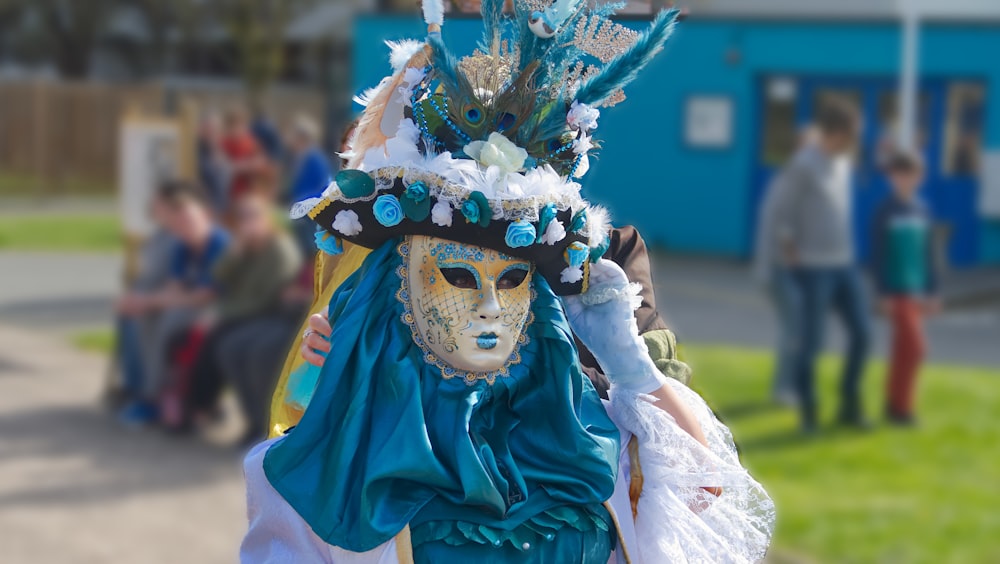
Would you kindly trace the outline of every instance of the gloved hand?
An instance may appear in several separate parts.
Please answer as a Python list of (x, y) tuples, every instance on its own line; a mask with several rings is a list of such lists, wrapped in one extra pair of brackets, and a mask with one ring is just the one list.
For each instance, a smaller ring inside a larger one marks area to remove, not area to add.
[(572, 330), (592, 353), (611, 382), (613, 394), (615, 388), (624, 388), (634, 393), (650, 393), (662, 387), (667, 381), (650, 358), (646, 344), (639, 334), (634, 311), (641, 303), (638, 285), (630, 284), (624, 271), (616, 263), (603, 259), (591, 265), (588, 291), (582, 295), (564, 297), (563, 302)]

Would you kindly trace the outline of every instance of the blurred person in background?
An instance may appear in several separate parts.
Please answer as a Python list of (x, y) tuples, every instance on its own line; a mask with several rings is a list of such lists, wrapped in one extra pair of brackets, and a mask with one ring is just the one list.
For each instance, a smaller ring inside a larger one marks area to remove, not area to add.
[(152, 197), (150, 215), (154, 225), (154, 231), (143, 243), (137, 254), (137, 269), (125, 293), (116, 302), (116, 360), (122, 380), (113, 384), (110, 390), (112, 405), (119, 407), (129, 404), (131, 410), (153, 413), (153, 409), (142, 405), (146, 375), (146, 361), (157, 314), (147, 308), (147, 297), (165, 287), (170, 277), (170, 257), (178, 241), (171, 233), (177, 229), (170, 226), (175, 219), (172, 206), (165, 200), (163, 190)]
[(266, 111), (259, 105), (254, 105), (253, 118), (250, 124), (250, 130), (256, 142), (266, 157), (273, 162), (277, 163), (283, 160), (285, 148), (283, 144), (280, 131)]
[(199, 181), (208, 193), (216, 215), (221, 217), (225, 213), (228, 202), (228, 175), (222, 143), (222, 135), (223, 129), (221, 117), (214, 110), (203, 115), (199, 127), (197, 143), (197, 164)]
[(923, 182), (924, 166), (920, 155), (911, 151), (896, 151), (884, 166), (893, 191), (878, 208), (873, 224), (873, 238), (872, 268), (880, 298), (880, 310), (889, 318), (892, 336), (891, 354), (887, 384), (886, 418), (891, 423), (901, 425), (915, 424), (914, 410), (917, 374), (926, 352), (923, 317), (940, 311), (940, 302), (937, 296), (937, 280), (933, 250), (931, 214), (918, 193)]
[[(286, 298), (288, 287), (294, 283), (302, 264), (302, 256), (292, 237), (282, 230), (275, 218), (271, 191), (265, 187), (255, 187), (241, 196), (233, 205), (233, 241), (214, 267), (213, 273), (218, 289), (218, 299), (213, 308), (213, 320), (192, 371), (191, 410), (195, 417), (214, 414), (224, 383), (229, 382), (236, 390), (254, 438), (262, 438), (266, 419), (266, 394), (272, 387), (280, 366), (279, 362), (244, 365), (240, 364), (240, 357), (255, 347), (276, 339), (283, 347), (294, 334), (301, 303), (289, 304)], [(269, 358), (280, 360), (280, 351)], [(233, 341), (241, 343), (240, 347), (231, 347)], [(235, 366), (240, 366), (240, 370), (230, 370)]]
[(860, 393), (860, 382), (870, 347), (870, 325), (861, 274), (855, 263), (851, 218), (852, 206), (852, 151), (859, 135), (860, 121), (856, 108), (844, 99), (829, 100), (821, 109), (816, 119), (817, 141), (800, 149), (781, 173), (783, 178), (773, 186), (769, 214), (772, 221), (779, 261), (791, 268), (802, 295), (801, 337), (797, 344), (795, 368), (802, 429), (808, 433), (817, 430), (817, 400), (815, 390), (816, 360), (823, 347), (826, 312), (832, 307), (841, 319), (847, 332), (847, 348), (840, 388), (839, 423), (866, 428)]
[[(781, 247), (781, 241), (776, 237), (774, 215), (778, 195), (790, 188), (776, 186), (789, 181), (791, 175), (783, 172), (776, 176), (766, 193), (760, 208), (755, 247), (754, 276), (762, 284), (775, 309), (778, 323), (778, 338), (772, 392), (772, 399), (780, 405), (794, 406), (798, 405), (798, 387), (796, 377), (796, 363), (801, 331), (802, 303), (802, 293), (794, 274), (793, 265), (788, 263)], [(819, 136), (815, 127), (810, 124), (801, 130), (798, 145), (799, 150), (815, 145)]]
[(224, 119), (224, 133), (221, 144), (230, 174), (228, 190), (228, 196), (230, 200), (234, 200), (251, 187), (254, 176), (268, 167), (266, 154), (262, 151), (255, 136), (249, 126), (245, 111), (241, 108), (230, 108), (226, 113)]
[[(304, 114), (296, 114), (286, 137), (291, 165), (290, 183), (288, 197), (290, 203), (320, 196), (331, 180), (331, 166), (320, 145), (321, 132), (317, 122)], [(296, 239), (303, 254), (310, 256), (316, 251), (314, 239), (315, 225), (308, 217), (293, 220), (292, 224)]]
[(360, 118), (354, 118), (345, 128), (340, 139), (339, 150), (338, 157), (339, 155), (338, 170), (342, 170), (348, 168), (348, 158), (351, 148), (352, 139), (356, 132)]
[(198, 185), (181, 181), (172, 181), (161, 186), (155, 198), (163, 208), (159, 212), (164, 219), (163, 225), (175, 239), (166, 262), (169, 266), (166, 281), (162, 286), (148, 292), (136, 292), (130, 296), (127, 311), (129, 316), (136, 317), (155, 315), (149, 345), (146, 349), (143, 361), (144, 380), (140, 397), (122, 411), (122, 418), (126, 423), (147, 424), (158, 420), (157, 405), (165, 388), (169, 385), (170, 349), (178, 336), (195, 325), (215, 298), (216, 286), (211, 272), (229, 244), (229, 236), (214, 220), (206, 196)]

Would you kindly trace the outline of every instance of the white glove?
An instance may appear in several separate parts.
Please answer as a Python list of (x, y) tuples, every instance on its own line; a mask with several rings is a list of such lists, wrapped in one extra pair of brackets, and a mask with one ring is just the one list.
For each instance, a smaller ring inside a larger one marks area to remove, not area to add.
[(582, 295), (564, 297), (563, 302), (571, 328), (592, 353), (611, 383), (613, 393), (614, 387), (625, 388), (634, 393), (649, 394), (666, 384), (666, 379), (650, 358), (646, 344), (639, 334), (634, 310), (642, 303), (638, 293), (641, 289), (638, 285), (629, 283), (627, 276), (620, 266), (613, 262), (603, 259), (591, 265), (588, 291)]

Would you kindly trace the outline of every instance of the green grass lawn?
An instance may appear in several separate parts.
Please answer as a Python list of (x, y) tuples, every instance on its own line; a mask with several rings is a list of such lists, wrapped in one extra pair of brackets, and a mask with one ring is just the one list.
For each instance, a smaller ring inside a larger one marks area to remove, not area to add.
[(12, 214), (1, 214), (0, 219), (0, 250), (63, 251), (119, 251), (122, 247), (122, 239), (121, 228), (117, 217), (112, 214), (29, 214), (21, 216)]
[[(804, 439), (796, 432), (797, 420), (794, 411), (773, 407), (768, 403), (772, 357), (766, 352), (728, 347), (686, 345), (682, 354), (695, 370), (694, 385), (732, 429), (746, 465), (771, 494), (777, 504), (778, 528), (772, 552), (777, 562), (862, 563), (973, 563), (1000, 562), (1000, 432), (996, 419), (1000, 411), (1000, 371), (931, 365), (922, 376), (921, 426), (915, 430), (881, 427), (866, 433), (836, 429), (831, 425), (817, 436)], [(822, 388), (827, 422), (832, 420), (836, 405), (837, 364), (828, 358), (822, 364)], [(866, 377), (870, 415), (879, 416), (884, 366), (873, 362)], [(104, 353), (111, 350), (114, 340), (107, 330), (77, 335), (75, 345)]]
[(66, 177), (61, 183), (37, 175), (13, 172), (5, 170), (0, 172), (0, 197), (8, 196), (23, 197), (48, 197), (64, 195), (79, 196), (90, 196), (94, 195), (107, 196), (115, 194), (115, 184), (97, 180), (74, 177)]
[(76, 334), (71, 339), (73, 345), (82, 350), (106, 354), (110, 354), (115, 345), (115, 340), (114, 333), (109, 330), (96, 330)]
[[(774, 546), (779, 555), (798, 555), (815, 562), (898, 563), (973, 563), (1000, 562), (1000, 431), (996, 418), (1000, 412), (1000, 371), (931, 365), (923, 373), (920, 408), (921, 424), (918, 429), (900, 429), (881, 426), (867, 433), (837, 429), (831, 425), (817, 437), (803, 438), (796, 433), (797, 419), (793, 411), (768, 405), (771, 359), (768, 353), (727, 347), (686, 346), (683, 353), (694, 369), (694, 385), (732, 430), (747, 466), (775, 499), (778, 513), (778, 528)], [(827, 421), (832, 421), (836, 407), (837, 363), (828, 358), (823, 362), (821, 390)], [(866, 377), (870, 415), (880, 416), (885, 366), (873, 362)]]

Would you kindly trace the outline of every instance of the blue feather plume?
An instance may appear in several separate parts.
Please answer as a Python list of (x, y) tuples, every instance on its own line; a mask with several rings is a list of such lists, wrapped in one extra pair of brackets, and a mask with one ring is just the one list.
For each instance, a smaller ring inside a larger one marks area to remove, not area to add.
[(458, 74), (458, 62), (456, 58), (447, 47), (439, 34), (432, 34), (428, 36), (428, 43), (432, 48), (432, 65), (437, 73), (445, 80), (453, 85), (457, 85), (459, 81)]
[(582, 103), (596, 105), (627, 85), (636, 78), (638, 74), (662, 48), (665, 42), (671, 34), (678, 14), (678, 10), (660, 11), (649, 27), (629, 50), (612, 60), (596, 74), (585, 81), (576, 92), (575, 99)]
[[(518, 65), (518, 70), (526, 68), (533, 61), (544, 61), (544, 40), (536, 37), (529, 27), (529, 17), (534, 10), (532, 5), (524, 0), (515, 0), (514, 4), (515, 10), (515, 18), (518, 23), (516, 42), (520, 51)], [(539, 70), (539, 82), (544, 83), (547, 69), (544, 63)]]
[(484, 34), (480, 49), (487, 53), (490, 53), (495, 42), (499, 40), (502, 34), (504, 0), (482, 0), (481, 7), (481, 13), (484, 25)]

